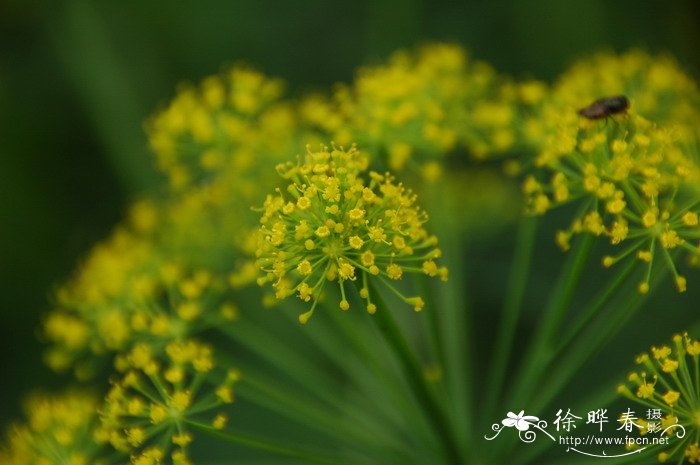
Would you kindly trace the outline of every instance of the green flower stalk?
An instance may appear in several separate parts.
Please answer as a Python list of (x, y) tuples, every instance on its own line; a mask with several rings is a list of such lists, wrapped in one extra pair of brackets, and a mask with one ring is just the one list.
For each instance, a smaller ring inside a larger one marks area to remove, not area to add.
[(25, 410), (27, 419), (26, 423), (16, 424), (10, 430), (5, 444), (0, 447), (0, 463), (16, 465), (108, 465), (112, 463), (104, 458), (108, 455), (108, 448), (98, 433), (99, 420), (97, 414), (98, 402), (96, 397), (82, 392), (70, 391), (59, 395), (33, 395), (26, 402)]
[(655, 425), (644, 420), (638, 420), (637, 425), (643, 435), (655, 429), (660, 431), (668, 429), (666, 434), (674, 435), (683, 427), (685, 433), (677, 436), (683, 440), (666, 445), (652, 446), (656, 452), (659, 462), (696, 463), (700, 460), (700, 447), (698, 443), (700, 434), (700, 343), (686, 334), (674, 334), (671, 346), (651, 347), (650, 351), (639, 355), (635, 361), (639, 368), (628, 376), (628, 382), (618, 387), (618, 393), (650, 409), (657, 409), (665, 413)]
[(267, 197), (260, 220), (258, 262), (264, 274), (259, 279), (259, 284), (272, 283), (278, 299), (284, 299), (296, 293), (301, 300), (313, 302), (310, 310), (298, 318), (303, 324), (311, 317), (328, 281), (337, 283), (341, 297), (339, 305), (342, 310), (349, 310), (350, 304), (346, 297), (346, 283), (358, 280), (361, 285), (360, 295), (367, 302), (367, 311), (373, 313), (377, 310), (367, 287), (367, 279), (381, 282), (417, 311), (425, 306), (422, 297), (405, 297), (392, 283), (401, 279), (405, 273), (418, 273), (447, 279), (447, 270), (434, 261), (441, 256), (436, 237), (428, 234), (423, 226), (428, 216), (414, 204), (417, 198), (389, 175), (372, 172), (367, 176), (368, 158), (354, 147), (347, 151), (336, 147), (331, 150), (324, 148), (317, 152), (310, 151), (296, 164), (278, 166), (281, 176), (289, 182), (287, 188)]

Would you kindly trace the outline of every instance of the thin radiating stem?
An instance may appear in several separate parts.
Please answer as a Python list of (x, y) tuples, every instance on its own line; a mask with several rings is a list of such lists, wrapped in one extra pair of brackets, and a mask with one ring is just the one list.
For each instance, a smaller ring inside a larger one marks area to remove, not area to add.
[(505, 301), (501, 317), (500, 324), (494, 348), (494, 354), (489, 372), (487, 383), (487, 397), (486, 404), (483, 410), (486, 419), (492, 417), (501, 392), (513, 343), (518, 320), (521, 312), (523, 299), (526, 287), (534, 246), (537, 218), (523, 217), (520, 223), (517, 234), (515, 254), (505, 296)]
[(560, 278), (547, 308), (541, 321), (539, 329), (531, 344), (531, 348), (522, 365), (518, 375), (514, 378), (519, 381), (511, 398), (514, 403), (520, 405), (529, 400), (545, 367), (541, 361), (547, 358), (548, 352), (551, 348), (551, 338), (556, 332), (562, 320), (568, 309), (581, 276), (584, 267), (587, 261), (595, 239), (593, 235), (586, 235), (580, 240), (561, 273)]
[(300, 459), (306, 462), (311, 463), (325, 465), (351, 465), (351, 462), (344, 461), (335, 456), (317, 455), (316, 453), (300, 449), (278, 445), (277, 441), (274, 443), (269, 441), (240, 435), (225, 431), (216, 429), (206, 424), (187, 420), (187, 424), (214, 437), (221, 439), (227, 442), (241, 445), (276, 455)]
[(377, 307), (374, 321), (389, 346), (399, 360), (409, 383), (417, 399), (423, 407), (427, 416), (435, 428), (436, 436), (442, 441), (449, 463), (456, 465), (463, 463), (459, 444), (451, 427), (449, 419), (424, 377), (420, 364), (408, 344), (384, 300), (371, 283), (367, 285)]

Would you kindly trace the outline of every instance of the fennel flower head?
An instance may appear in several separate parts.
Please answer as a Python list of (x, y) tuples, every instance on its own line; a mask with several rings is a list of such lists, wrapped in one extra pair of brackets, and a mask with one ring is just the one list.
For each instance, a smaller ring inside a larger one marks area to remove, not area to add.
[[(238, 65), (230, 68), (217, 75), (205, 78), (199, 85), (184, 85), (169, 105), (150, 119), (146, 125), (150, 145), (157, 158), (158, 166), (167, 176), (173, 189), (177, 191), (209, 181), (225, 170), (235, 170), (245, 172), (254, 166), (259, 153), (273, 154), (278, 152), (275, 148), (285, 144), (293, 131), (293, 110), (281, 100), (284, 88), (282, 80), (267, 77), (261, 73), (248, 67)], [(240, 180), (245, 183), (246, 177), (241, 175)]]
[(16, 424), (10, 429), (5, 443), (0, 448), (0, 463), (16, 465), (63, 465), (67, 464), (86, 465), (107, 465), (111, 463), (100, 458), (108, 448), (96, 433), (98, 427), (97, 400), (94, 396), (82, 392), (71, 391), (58, 395), (37, 394), (30, 396), (25, 405), (26, 423)]
[(272, 283), (277, 299), (284, 299), (296, 293), (303, 302), (313, 301), (310, 309), (298, 318), (303, 324), (311, 317), (327, 283), (336, 283), (340, 291), (340, 308), (348, 311), (350, 304), (346, 297), (345, 285), (359, 279), (361, 297), (366, 301), (368, 313), (377, 311), (368, 287), (368, 281), (382, 282), (416, 310), (421, 310), (425, 302), (419, 297), (406, 297), (391, 283), (402, 278), (405, 273), (416, 273), (447, 278), (447, 268), (437, 266), (435, 259), (441, 256), (436, 237), (428, 234), (423, 225), (427, 220), (427, 214), (415, 206), (416, 197), (388, 174), (368, 172), (368, 157), (353, 147), (349, 150), (333, 147), (308, 152), (298, 163), (278, 166), (278, 171), (289, 183), (284, 191), (280, 189), (265, 200), (258, 235), (259, 247), (256, 253), (263, 274), (258, 280), (260, 284)]
[(352, 84), (338, 86), (331, 102), (326, 104), (317, 98), (305, 102), (301, 108), (302, 118), (324, 128), (336, 142), (348, 144), (353, 140), (376, 156), (392, 171), (417, 173), (430, 182), (440, 178), (443, 158), (464, 145), (479, 156), (495, 149), (505, 149), (513, 144), (513, 113), (510, 102), (500, 99), (500, 78), (490, 65), (470, 58), (462, 47), (452, 44), (427, 44), (414, 51), (400, 51), (393, 54), (386, 63), (361, 68)]
[(556, 239), (561, 248), (568, 250), (571, 237), (577, 234), (589, 234), (606, 237), (616, 252), (603, 258), (603, 265), (608, 268), (623, 260), (637, 260), (646, 267), (647, 272), (639, 287), (640, 292), (647, 293), (653, 266), (659, 263), (670, 268), (679, 291), (686, 291), (686, 278), (677, 271), (676, 263), (683, 253), (697, 258), (700, 254), (698, 244), (700, 205), (700, 196), (695, 186), (700, 178), (700, 169), (678, 143), (669, 129), (658, 127), (644, 118), (633, 113), (623, 120), (606, 125), (602, 122), (582, 120), (576, 138), (559, 142), (561, 153), (551, 151), (541, 157), (542, 168), (533, 170), (524, 180), (523, 187), (529, 211), (534, 214), (543, 214), (556, 207), (573, 203), (579, 206), (569, 228), (558, 232)]
[[(192, 265), (210, 269), (217, 274), (227, 274), (231, 269), (231, 264), (240, 257), (246, 245), (250, 231), (257, 226), (258, 215), (250, 209), (252, 191), (245, 195), (241, 193), (241, 184), (237, 182), (238, 175), (232, 176), (227, 173), (213, 181), (199, 187), (184, 191), (164, 208), (165, 223), (160, 232), (159, 241), (168, 256), (183, 256)], [(255, 197), (258, 197), (258, 190), (265, 188), (263, 181), (255, 189)]]
[[(608, 52), (599, 53), (580, 59), (561, 75), (546, 97), (533, 106), (530, 117), (525, 122), (525, 137), (536, 153), (535, 164), (541, 164), (540, 157), (548, 158), (551, 152), (558, 153), (558, 143), (576, 137), (580, 119), (577, 114), (578, 110), (601, 98), (623, 95), (627, 98), (632, 112), (672, 131), (675, 138), (684, 144), (693, 144), (700, 133), (700, 92), (695, 81), (681, 69), (675, 59), (666, 55), (651, 55), (640, 50), (634, 50), (619, 54)], [(615, 117), (618, 122), (622, 117)]]
[[(234, 401), (232, 386), (239, 378), (239, 374), (232, 370), (222, 376), (214, 373), (216, 366), (211, 346), (190, 340), (171, 342), (165, 349), (166, 357), (156, 356), (149, 344), (139, 344), (118, 361), (117, 368), (124, 373), (120, 380), (115, 380), (106, 398), (101, 417), (101, 425), (97, 434), (119, 451), (130, 455), (133, 465), (151, 465), (165, 463), (177, 465), (189, 465), (188, 448), (194, 437), (189, 431), (189, 423), (196, 421), (221, 430), (227, 422), (226, 414), (210, 412)], [(220, 377), (220, 382), (214, 386), (210, 385), (211, 381)]]
[[(700, 212), (698, 132), (700, 125), (700, 94), (695, 84), (670, 57), (654, 57), (638, 50), (620, 55), (604, 53), (580, 61), (562, 76), (538, 111), (541, 135), (534, 158), (525, 161), (526, 176), (523, 185), (530, 213), (541, 214), (561, 205), (575, 203), (580, 207), (569, 227), (557, 234), (557, 243), (566, 250), (573, 235), (583, 233), (607, 237), (615, 251), (602, 259), (606, 268), (627, 259), (639, 260), (647, 269), (638, 289), (642, 294), (649, 291), (652, 268), (657, 264), (671, 269), (678, 291), (686, 291), (686, 278), (676, 269), (680, 257), (685, 254), (695, 261), (700, 257), (698, 218)], [(577, 112), (600, 98), (623, 94), (630, 101), (628, 111), (597, 119), (591, 119)]]
[(553, 100), (558, 100), (571, 108), (588, 104), (597, 98), (616, 95), (625, 95), (630, 101), (634, 112), (655, 123), (671, 129), (677, 139), (686, 142), (695, 140), (700, 134), (700, 91), (695, 81), (682, 69), (674, 58), (668, 55), (652, 55), (640, 50), (632, 50), (622, 54), (606, 53), (599, 53), (578, 61), (566, 72), (561, 76), (553, 90)]
[[(698, 443), (700, 431), (700, 343), (686, 334), (673, 336), (671, 345), (653, 346), (649, 351), (638, 356), (635, 361), (639, 368), (628, 376), (628, 382), (619, 386), (617, 391), (622, 395), (651, 409), (657, 409), (665, 414), (659, 419), (660, 431), (668, 429), (665, 433), (671, 436), (681, 432), (681, 427), (685, 430), (676, 436), (680, 439), (669, 444), (652, 446), (658, 453), (659, 462), (685, 463), (686, 459), (690, 463), (700, 462), (700, 447)], [(644, 420), (639, 420), (639, 427), (642, 434), (653, 431), (653, 426)]]
[(47, 363), (53, 370), (64, 371), (71, 368), (79, 379), (89, 378), (104, 366), (105, 357), (127, 351), (135, 344), (147, 342), (161, 348), (173, 340), (182, 338), (236, 317), (238, 311), (226, 292), (228, 288), (225, 278), (203, 266), (195, 266), (174, 254), (165, 255), (155, 241), (155, 236), (140, 233), (132, 228), (119, 227), (111, 237), (94, 247), (73, 279), (57, 290), (55, 298), (55, 308), (44, 319), (42, 331), (45, 338), (51, 345), (45, 357)]

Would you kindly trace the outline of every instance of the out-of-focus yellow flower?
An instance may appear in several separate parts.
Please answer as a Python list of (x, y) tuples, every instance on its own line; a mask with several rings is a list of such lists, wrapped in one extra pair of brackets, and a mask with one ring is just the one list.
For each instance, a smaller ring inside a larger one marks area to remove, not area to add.
[(364, 67), (359, 70), (352, 85), (338, 85), (331, 99), (325, 99), (316, 95), (303, 100), (300, 109), (300, 119), (306, 124), (319, 129), (337, 143), (348, 144), (354, 140), (382, 161), (383, 165), (396, 172), (407, 170), (421, 176), (428, 181), (435, 181), (441, 174), (440, 163), (452, 152), (461, 148), (481, 159), (489, 153), (509, 150), (516, 142), (516, 112), (514, 106), (518, 98), (514, 86), (505, 85), (507, 80), (499, 75), (486, 63), (470, 59), (461, 46), (450, 44), (430, 44), (413, 51), (400, 51), (393, 54), (385, 64)]
[[(216, 233), (232, 232), (205, 228), (204, 221), (197, 224), (209, 236), (198, 241), (195, 234), (187, 235), (187, 228), (168, 219), (168, 228), (164, 229), (164, 222), (172, 211), (160, 212), (161, 221), (157, 229), (144, 233), (126, 225), (118, 227), (111, 237), (94, 247), (73, 279), (57, 290), (55, 298), (55, 309), (44, 319), (43, 335), (52, 345), (45, 357), (50, 367), (57, 370), (72, 369), (79, 378), (92, 376), (103, 358), (122, 351), (128, 351), (133, 344), (145, 341), (161, 348), (170, 341), (187, 336), (236, 317), (236, 307), (231, 301), (226, 271), (232, 269), (233, 252), (221, 253), (225, 246), (215, 246), (217, 240), (222, 240)], [(132, 215), (152, 217), (139, 207)], [(235, 250), (232, 236), (227, 238), (229, 250)], [(228, 260), (228, 264), (216, 266), (216, 260)], [(178, 219), (186, 222), (184, 214)], [(203, 259), (205, 252), (210, 259)], [(194, 225), (188, 230), (196, 231)], [(211, 248), (206, 250), (207, 242)]]
[(114, 463), (106, 458), (109, 454), (102, 438), (97, 434), (98, 420), (97, 412), (98, 404), (96, 397), (82, 392), (72, 391), (61, 395), (33, 395), (28, 399), (25, 409), (27, 418), (25, 423), (17, 424), (10, 429), (6, 442), (0, 449), (0, 463), (10, 465), (85, 465), (89, 464), (106, 465)]
[(553, 91), (553, 99), (571, 109), (579, 108), (601, 97), (617, 95), (624, 95), (630, 100), (632, 111), (661, 126), (672, 128), (675, 138), (685, 141), (700, 135), (700, 90), (695, 82), (679, 65), (675, 59), (667, 55), (652, 55), (640, 50), (633, 50), (622, 54), (617, 54), (606, 52), (596, 54), (578, 61), (560, 77)]
[[(293, 113), (289, 105), (281, 100), (284, 85), (281, 80), (269, 78), (249, 67), (235, 66), (217, 75), (206, 78), (198, 86), (184, 85), (169, 106), (151, 118), (146, 125), (151, 148), (156, 155), (160, 169), (168, 176), (171, 186), (177, 190), (198, 185), (215, 177), (227, 170), (235, 170), (243, 174), (260, 162), (257, 158), (261, 153), (270, 156), (280, 153), (279, 146), (284, 145), (294, 127)], [(270, 162), (276, 163), (282, 160), (277, 159)]]
[[(550, 91), (545, 93), (543, 98), (524, 105), (522, 138), (534, 158), (534, 163), (540, 165), (552, 158), (569, 152), (577, 140), (579, 127), (589, 125), (576, 113), (598, 99), (622, 95), (629, 100), (631, 113), (640, 116), (669, 131), (680, 146), (695, 145), (700, 133), (700, 91), (695, 83), (680, 67), (672, 57), (665, 55), (651, 55), (639, 49), (620, 54), (604, 52), (580, 59), (561, 75)], [(595, 122), (596, 126), (623, 122), (627, 116), (621, 114)], [(523, 162), (526, 167), (533, 162), (528, 154)], [(591, 140), (584, 143), (591, 147), (595, 142)]]

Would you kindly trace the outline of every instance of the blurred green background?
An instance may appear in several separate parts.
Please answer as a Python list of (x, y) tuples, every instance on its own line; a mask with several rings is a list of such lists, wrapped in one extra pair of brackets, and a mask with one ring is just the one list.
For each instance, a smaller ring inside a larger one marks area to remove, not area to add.
[(42, 368), (36, 327), (42, 314), (51, 307), (48, 298), (52, 287), (67, 277), (80, 257), (119, 220), (129, 199), (156, 189), (162, 181), (153, 168), (142, 127), (144, 119), (173, 96), (177, 83), (213, 74), (224, 64), (241, 60), (288, 81), (292, 92), (328, 88), (333, 82), (350, 80), (356, 66), (381, 59), (397, 48), (411, 46), (426, 40), (447, 40), (465, 44), (475, 57), (491, 62), (498, 70), (520, 77), (552, 79), (579, 55), (604, 48), (620, 50), (636, 46), (673, 53), (696, 78), (700, 69), (700, 1), (512, 0), (438, 1), (218, 0), (186, 0), (175, 2), (124, 0), (117, 2), (78, 0), (0, 0), (0, 310), (0, 427), (18, 414), (21, 395), (34, 387), (61, 383)]

